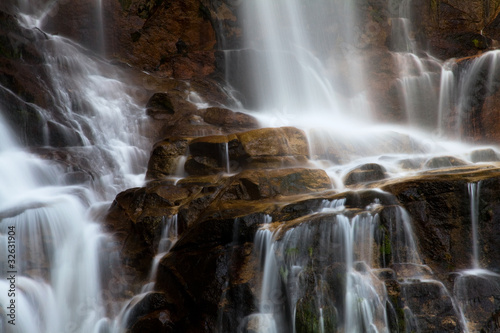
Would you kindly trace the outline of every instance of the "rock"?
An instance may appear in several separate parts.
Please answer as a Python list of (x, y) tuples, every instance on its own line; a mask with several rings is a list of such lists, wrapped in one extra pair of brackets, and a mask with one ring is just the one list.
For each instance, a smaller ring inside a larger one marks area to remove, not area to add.
[(242, 129), (246, 130), (259, 127), (258, 121), (253, 117), (244, 113), (239, 112), (235, 112), (224, 108), (213, 107), (205, 110), (203, 117), (204, 121), (207, 123), (225, 128), (226, 130), (230, 128), (234, 131), (238, 131)]
[[(483, 329), (487, 332), (492, 331), (490, 326), (495, 323), (491, 322), (492, 317), (498, 310), (497, 300), (500, 296), (500, 278), (498, 275), (489, 273), (485, 271), (467, 271), (460, 274), (454, 281), (454, 290), (457, 300), (461, 306), (468, 321), (469, 330), (479, 332)], [(480, 303), (480, 306), (475, 305)]]
[(149, 313), (145, 316), (137, 320), (137, 322), (130, 328), (128, 332), (133, 333), (155, 332), (160, 333), (173, 333), (178, 332), (174, 324), (171, 320), (167, 311), (154, 311), (156, 312)]
[[(220, 302), (225, 302), (224, 293), (227, 287), (227, 282), (231, 277), (233, 271), (240, 272), (236, 274), (242, 274), (242, 269), (251, 258), (251, 251), (245, 251), (240, 247), (236, 246), (226, 247), (212, 243), (181, 248), (174, 246), (170, 253), (161, 259), (158, 270), (156, 289), (170, 295), (176, 300), (177, 314), (180, 319), (176, 324), (180, 331), (204, 331), (213, 332), (217, 330), (217, 321)], [(239, 306), (231, 299), (226, 302), (225, 310)], [(253, 265), (243, 270), (253, 276), (255, 271)], [(182, 260), (182, 265), (177, 264)], [(247, 298), (246, 302), (252, 300)]]
[(192, 140), (189, 145), (190, 155), (184, 167), (189, 175), (207, 175), (222, 172), (232, 172), (244, 169), (288, 167), (300, 166), (307, 163), (308, 151), (308, 145), (306, 136), (304, 132), (295, 128), (286, 127), (282, 128), (272, 128), (258, 129), (225, 136), (206, 136)]
[(155, 144), (152, 151), (148, 164), (146, 179), (161, 179), (172, 175), (181, 176), (184, 171), (183, 161), (182, 157), (187, 156), (188, 146), (190, 139), (188, 138), (168, 138)]
[(386, 171), (384, 167), (378, 164), (374, 163), (368, 163), (370, 164), (365, 164), (357, 167), (351, 171), (350, 170), (344, 178), (344, 183), (346, 186), (375, 181), (380, 180), (387, 178)]
[(309, 156), (308, 143), (307, 138), (304, 132), (298, 129), (291, 127), (284, 127), (282, 128), (269, 128), (259, 129), (238, 134), (238, 138), (241, 143), (243, 149), (249, 157), (272, 156)]
[(312, 169), (292, 168), (294, 169), (260, 170), (245, 170), (233, 178), (227, 190), (222, 194), (222, 199), (231, 200), (237, 199), (242, 200), (258, 200), (272, 198), (278, 196), (286, 196), (331, 190), (332, 186), (331, 181), (325, 171), (320, 169)]
[(163, 114), (171, 115), (175, 113), (174, 107), (170, 98), (167, 93), (155, 93), (149, 100), (146, 105), (146, 114), (156, 119), (161, 119)]
[[(130, 189), (117, 195), (107, 214), (105, 226), (116, 238), (121, 245), (121, 254), (125, 267), (136, 270), (137, 280), (143, 279), (149, 271), (151, 261), (156, 253), (162, 229), (165, 219), (176, 214), (180, 206), (198, 193), (196, 189), (190, 190), (167, 183), (157, 182), (151, 182), (147, 187)], [(179, 233), (183, 233), (184, 227), (181, 221), (178, 227)]]
[(467, 162), (452, 156), (442, 156), (438, 157), (435, 157), (431, 158), (425, 162), (424, 167), (424, 168), (431, 169), (445, 168), (450, 167), (459, 166), (463, 166), (467, 165)]
[[(143, 317), (157, 311), (163, 310), (163, 314), (166, 322), (169, 317), (169, 310), (173, 309), (172, 303), (170, 303), (165, 294), (156, 292), (152, 292), (147, 294), (137, 303), (130, 309), (127, 318), (126, 328), (130, 329), (133, 326), (140, 326), (136, 324)], [(148, 319), (151, 319), (151, 316), (148, 316)]]
[(401, 285), (401, 292), (404, 297), (404, 303), (410, 309), (418, 328), (424, 332), (461, 332), (465, 329), (461, 325), (460, 318), (460, 314), (456, 312), (453, 305), (453, 301), (443, 285), (439, 282), (435, 281), (419, 282), (406, 283)]
[(479, 149), (472, 151), (470, 155), (471, 161), (475, 163), (480, 162), (496, 162), (500, 160), (495, 150), (494, 150), (490, 148), (487, 148), (483, 149)]
[[(444, 59), (456, 57), (457, 58), (476, 54), (483, 47), (483, 41), (488, 41), (490, 36), (496, 38), (494, 26), (498, 16), (497, 8), (499, 4), (497, 0), (491, 2), (486, 5), (477, 0), (472, 0), (466, 4), (458, 1), (449, 2), (449, 1), (438, 0), (428, 4), (413, 2), (410, 10), (413, 14), (413, 18), (414, 22), (419, 22), (416, 33), (418, 37), (418, 42), (429, 47), (430, 52), (437, 57)], [(482, 30), (486, 27), (491, 27), (491, 30)], [(489, 31), (485, 35), (484, 31)]]
[[(500, 173), (496, 168), (484, 169), (477, 167), (466, 169), (457, 168), (458, 172), (451, 168), (446, 172), (426, 174), (404, 180), (402, 179), (394, 183), (381, 186), (383, 190), (392, 193), (404, 207), (411, 217), (414, 232), (417, 237), (421, 256), (436, 274), (444, 274), (450, 270), (467, 269), (472, 263), (471, 197), (469, 193), (469, 184), (480, 182), (478, 215), (479, 223), (480, 255), (479, 259), (483, 266), (496, 271), (496, 263), (500, 263), (500, 253), (492, 242), (500, 234), (496, 224), (500, 217), (498, 208), (497, 189)], [(488, 203), (484, 202), (488, 198)]]

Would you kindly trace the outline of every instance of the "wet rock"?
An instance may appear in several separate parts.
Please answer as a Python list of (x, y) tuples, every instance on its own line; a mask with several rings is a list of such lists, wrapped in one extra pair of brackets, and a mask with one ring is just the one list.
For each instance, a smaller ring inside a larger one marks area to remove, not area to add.
[(375, 181), (383, 179), (387, 177), (386, 171), (384, 167), (378, 164), (370, 163), (359, 166), (353, 170), (349, 172), (344, 178), (344, 183), (346, 186)]
[(303, 165), (307, 163), (308, 149), (307, 139), (304, 132), (295, 128), (285, 127), (283, 128), (272, 128), (258, 129), (235, 134), (215, 136), (206, 136), (192, 140), (189, 145), (190, 156), (186, 162), (185, 168), (189, 175), (207, 175), (222, 172), (232, 172), (244, 169), (288, 167)]
[(442, 284), (436, 281), (431, 281), (427, 282), (414, 282), (401, 284), (401, 294), (404, 299), (405, 305), (407, 305), (411, 311), (412, 316), (416, 323), (419, 330), (426, 332), (462, 332), (464, 329), (461, 324), (459, 315), (454, 308), (452, 299)]
[[(493, 1), (485, 5), (479, 1), (475, 0), (466, 4), (462, 2), (451, 2), (439, 0), (431, 3), (432, 5), (415, 2), (411, 4), (414, 22), (419, 22), (417, 33), (419, 43), (428, 46), (433, 55), (444, 59), (448, 58), (470, 56), (476, 54), (483, 46), (484, 41), (490, 40), (489, 36), (496, 38), (492, 22), (497, 21), (498, 12), (494, 9), (498, 6), (498, 1)], [(488, 34), (480, 33), (489, 24), (492, 29), (488, 30)]]
[[(165, 219), (177, 213), (179, 206), (188, 200), (192, 196), (197, 194), (196, 189), (192, 190), (175, 186), (166, 182), (153, 182), (146, 187), (129, 189), (117, 195), (107, 214), (105, 226), (116, 238), (122, 249), (122, 259), (127, 267), (136, 271), (137, 279), (143, 279), (148, 272), (151, 261), (155, 254), (157, 249), (162, 227)], [(180, 224), (178, 233), (182, 233), (184, 226)]]
[(422, 158), (410, 158), (408, 159), (404, 159), (400, 161), (399, 160), (399, 164), (402, 168), (407, 169), (419, 169), (422, 167), (426, 160)]
[(484, 148), (486, 149), (482, 149), (474, 150), (470, 155), (471, 161), (475, 163), (480, 162), (495, 162), (500, 160), (495, 150), (494, 150), (490, 148)]
[(467, 169), (457, 168), (458, 172), (451, 168), (447, 173), (427, 174), (383, 186), (383, 190), (393, 193), (405, 208), (411, 217), (413, 229), (417, 237), (422, 257), (435, 273), (439, 274), (458, 269), (467, 269), (472, 263), (471, 196), (469, 192), (470, 184), (480, 184), (478, 215), (479, 235), (480, 261), (483, 265), (495, 271), (495, 263), (499, 262), (500, 255), (493, 244), (494, 240), (500, 234), (496, 224), (499, 219), (497, 192), (499, 171), (495, 168), (484, 169), (475, 167)]
[(309, 156), (307, 137), (303, 131), (292, 127), (284, 127), (282, 128), (269, 128), (259, 129), (238, 134), (238, 138), (241, 143), (243, 149), (249, 157), (272, 156)]
[(306, 296), (298, 300), (296, 306), (295, 323), (296, 333), (305, 333), (316, 332), (324, 330), (326, 332), (336, 332), (337, 328), (337, 310), (332, 306), (322, 306), (321, 309), (317, 306), (317, 300), (310, 296)]
[(175, 113), (174, 107), (172, 101), (167, 93), (155, 93), (149, 100), (146, 105), (146, 114), (156, 119), (161, 119), (163, 113), (164, 114), (171, 115)]
[(463, 166), (467, 165), (467, 162), (452, 156), (441, 156), (439, 157), (434, 157), (430, 159), (424, 164), (424, 168), (431, 169), (445, 168), (450, 167), (459, 166)]
[[(173, 306), (168, 300), (165, 294), (156, 292), (146, 294), (137, 304), (135, 304), (128, 314), (126, 326), (129, 330), (133, 326), (143, 326), (141, 325), (137, 325), (137, 322), (143, 317), (159, 310), (163, 310), (163, 314), (166, 322), (169, 315), (169, 310), (173, 310)], [(151, 316), (148, 316), (148, 319), (151, 319)]]
[(128, 332), (133, 333), (155, 332), (162, 333), (171, 333), (178, 332), (175, 326), (175, 323), (172, 322), (167, 311), (155, 311), (144, 316), (137, 320), (137, 322), (130, 328)]
[(456, 297), (464, 312), (464, 315), (468, 318), (469, 330), (474, 331), (481, 331), (483, 328), (486, 332), (493, 331), (491, 325), (496, 323), (490, 321), (497, 311), (499, 306), (498, 301), (500, 297), (500, 276), (487, 271), (472, 270), (461, 273), (455, 278), (453, 287)]
[[(251, 251), (240, 251), (232, 246), (228, 248), (217, 244), (205, 243), (205, 244), (181, 248), (174, 247), (160, 262), (158, 270), (156, 289), (161, 290), (176, 300), (177, 314), (180, 319), (176, 324), (180, 331), (207, 331), (212, 332), (217, 330), (218, 324), (217, 320), (221, 301), (226, 303), (226, 310), (232, 312), (239, 305), (234, 303), (234, 299), (226, 300), (224, 296), (227, 286), (227, 282), (231, 275), (231, 270), (250, 273), (253, 277), (253, 268), (242, 270), (240, 265), (244, 265), (251, 257)], [(183, 265), (178, 264), (180, 259)]]
[(161, 179), (173, 175), (182, 175), (184, 171), (184, 165), (179, 165), (183, 161), (182, 157), (187, 155), (189, 140), (189, 138), (168, 138), (155, 144), (152, 151), (148, 164), (146, 179)]
[(239, 131), (247, 129), (256, 128), (259, 126), (257, 119), (247, 114), (239, 112), (235, 112), (224, 108), (213, 107), (205, 110), (203, 117), (204, 121), (207, 123), (218, 126), (235, 131)]
[(310, 169), (294, 168), (292, 169), (262, 170), (246, 170), (237, 175), (233, 180), (226, 191), (221, 195), (225, 199), (257, 200), (275, 197), (280, 195), (285, 196), (315, 192), (327, 191), (332, 188), (331, 181), (325, 171), (320, 169)]

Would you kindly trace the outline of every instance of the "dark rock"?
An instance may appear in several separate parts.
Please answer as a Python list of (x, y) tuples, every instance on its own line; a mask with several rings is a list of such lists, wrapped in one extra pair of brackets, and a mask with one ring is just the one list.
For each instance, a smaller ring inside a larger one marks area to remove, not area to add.
[(445, 168), (450, 167), (459, 166), (463, 166), (467, 165), (467, 162), (452, 156), (441, 156), (439, 157), (434, 157), (430, 159), (424, 164), (424, 168), (431, 169)]
[(500, 160), (495, 150), (494, 150), (490, 148), (486, 148), (484, 149), (480, 149), (472, 151), (470, 155), (471, 161), (475, 163), (480, 162), (495, 162)]
[(410, 309), (417, 324), (419, 329), (425, 332), (462, 332), (464, 329), (460, 320), (460, 314), (457, 313), (453, 305), (453, 300), (441, 283), (436, 281), (430, 281), (428, 282), (414, 282), (401, 284), (401, 294), (404, 298), (404, 302)]
[(169, 96), (167, 93), (155, 93), (149, 100), (146, 105), (146, 114), (156, 119), (160, 118), (161, 120), (161, 115), (164, 114), (171, 115), (175, 113), (175, 109)]
[(189, 138), (169, 138), (155, 144), (152, 151), (148, 164), (146, 179), (161, 179), (172, 175), (181, 176), (182, 173), (178, 174), (179, 168), (183, 173), (184, 166), (178, 164), (182, 161), (181, 157), (186, 156), (188, 150)]
[(133, 326), (143, 317), (159, 310), (163, 310), (166, 317), (168, 317), (168, 311), (174, 309), (174, 306), (167, 299), (165, 294), (156, 292), (153, 292), (146, 295), (128, 311), (127, 320), (126, 326), (129, 330)]
[(349, 172), (344, 178), (344, 183), (346, 186), (375, 181), (380, 180), (387, 178), (386, 169), (379, 164), (371, 163), (369, 164), (365, 164), (357, 167), (353, 170)]

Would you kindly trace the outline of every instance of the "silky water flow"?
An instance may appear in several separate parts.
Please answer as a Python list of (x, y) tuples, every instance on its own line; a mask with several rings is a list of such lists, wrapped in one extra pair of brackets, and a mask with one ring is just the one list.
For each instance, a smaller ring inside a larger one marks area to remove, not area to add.
[[(104, 332), (124, 332), (127, 320), (127, 311), (151, 289), (158, 258), (168, 251), (177, 238), (176, 217), (165, 217), (164, 230), (157, 257), (152, 264), (150, 282), (120, 311), (109, 311), (103, 291), (102, 280), (115, 253), (107, 250), (112, 241), (94, 220), (92, 212), (106, 204), (121, 190), (141, 184), (146, 163), (145, 144), (139, 133), (138, 122), (143, 113), (126, 86), (103, 59), (88, 56), (84, 48), (63, 37), (49, 35), (39, 43), (54, 88), (51, 95), (54, 111), (34, 106), (43, 120), (57, 122), (50, 113), (57, 113), (58, 126), (71, 129), (67, 139), (81, 144), (78, 149), (89, 154), (96, 162), (95, 178), (87, 183), (71, 186), (63, 166), (40, 159), (24, 150), (4, 121), (0, 121), (0, 246), (12, 255), (1, 259), (0, 302), (5, 316), (1, 316), (0, 330), (7, 333)], [(389, 0), (394, 39), (393, 52), (400, 75), (398, 93), (407, 114), (409, 127), (373, 124), (365, 86), (365, 72), (357, 49), (363, 42), (357, 29), (358, 14), (353, 1), (318, 1), (308, 4), (298, 0), (256, 0), (242, 2), (244, 49), (224, 51), (229, 69), (239, 68), (248, 82), (243, 84), (235, 71), (227, 71), (228, 90), (235, 91), (251, 86), (236, 104), (257, 116), (264, 126), (292, 125), (306, 130), (318, 166), (328, 171), (338, 191), (344, 188), (342, 177), (356, 165), (373, 162), (383, 165), (392, 178), (407, 174), (399, 166), (402, 160), (425, 158), (446, 153), (468, 160), (470, 148), (461, 143), (443, 140), (442, 120), (450, 115), (450, 104), (458, 99), (458, 111), (464, 113), (471, 102), (470, 86), (479, 83), (488, 89), (498, 82), (494, 74), (478, 79), (480, 72), (496, 73), (498, 52), (490, 52), (477, 59), (458, 80), (448, 63), (416, 54), (415, 44), (411, 37), (410, 0)], [(260, 332), (274, 333), (303, 331), (326, 332), (387, 332), (402, 319), (407, 332), (419, 331), (418, 304), (404, 303), (403, 314), (398, 314), (391, 305), (389, 293), (380, 277), (388, 272), (385, 268), (390, 260), (400, 279), (403, 295), (410, 295), (421, 284), (430, 286), (445, 300), (462, 331), (468, 331), (467, 322), (475, 319), (466, 306), (471, 303), (466, 292), (479, 279), (490, 278), (495, 288), (498, 275), (480, 268), (480, 222), (476, 214), (480, 200), (480, 183), (470, 184), (473, 253), (470, 270), (461, 272), (452, 295), (420, 258), (409, 215), (401, 206), (393, 205), (383, 220), (379, 202), (374, 202), (361, 211), (351, 212), (342, 200), (327, 202), (308, 219), (297, 225), (276, 228), (267, 217), (255, 236), (254, 249), (261, 275), (261, 290), (256, 310), (231, 331), (243, 330), (249, 323)], [(58, 1), (23, 1), (18, 2), (20, 24), (29, 29), (39, 28)], [(100, 1), (96, 1), (95, 21), (100, 32), (95, 51), (100, 54), (105, 48), (102, 35), (105, 24)], [(340, 157), (328, 155), (326, 147), (353, 147)], [(430, 114), (423, 123), (416, 116), (423, 108)], [(432, 138), (420, 128), (435, 132), (442, 137)], [(12, 91), (0, 86), (2, 94), (15, 95)], [(441, 86), (438, 96), (431, 87)], [(230, 172), (229, 157), (224, 171)], [(300, 316), (315, 320), (296, 320)]]

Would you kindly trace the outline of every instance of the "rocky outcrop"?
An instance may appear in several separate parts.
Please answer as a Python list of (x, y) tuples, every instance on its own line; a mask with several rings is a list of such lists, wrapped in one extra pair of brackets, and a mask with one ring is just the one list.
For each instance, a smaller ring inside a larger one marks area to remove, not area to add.
[(189, 156), (184, 167), (187, 173), (193, 175), (203, 175), (217, 173), (223, 171), (228, 172), (256, 168), (274, 168), (299, 166), (307, 164), (308, 154), (308, 143), (304, 132), (295, 128), (284, 127), (282, 128), (272, 128), (260, 129), (223, 136), (211, 136), (194, 139), (189, 143)]
[(477, 54), (480, 51), (486, 49), (491, 46), (492, 40), (496, 40), (497, 35), (494, 31), (495, 24), (500, 10), (500, 3), (497, 1), (490, 1), (486, 3), (474, 0), (465, 2), (458, 1), (431, 0), (433, 1), (413, 1), (411, 4), (411, 10), (413, 21), (418, 23), (415, 28), (420, 43), (434, 54), (443, 59), (468, 56)]

